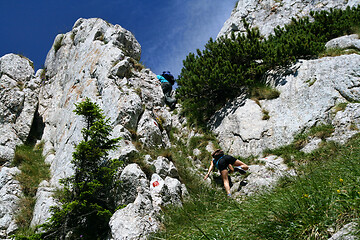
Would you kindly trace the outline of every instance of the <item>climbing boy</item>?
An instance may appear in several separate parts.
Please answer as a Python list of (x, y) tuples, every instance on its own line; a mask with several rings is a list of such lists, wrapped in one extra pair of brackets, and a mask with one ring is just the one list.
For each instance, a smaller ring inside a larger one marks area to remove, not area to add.
[(165, 103), (172, 109), (174, 109), (176, 104), (176, 99), (171, 97), (172, 86), (175, 82), (174, 76), (168, 71), (164, 71), (161, 75), (157, 75), (158, 80), (161, 82), (161, 86), (165, 97)]

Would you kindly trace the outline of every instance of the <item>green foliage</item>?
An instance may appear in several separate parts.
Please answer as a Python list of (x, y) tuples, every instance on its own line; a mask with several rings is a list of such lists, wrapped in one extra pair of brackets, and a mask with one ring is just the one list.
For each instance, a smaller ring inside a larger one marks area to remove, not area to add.
[(59, 39), (55, 42), (53, 46), (54, 48), (55, 53), (58, 53), (56, 52), (60, 49), (62, 45), (62, 41), (64, 37), (62, 34)]
[(254, 100), (262, 100), (266, 99), (268, 100), (275, 99), (279, 97), (280, 93), (277, 89), (272, 88), (263, 84), (259, 84), (252, 86), (252, 87), (250, 91), (250, 98)]
[(261, 239), (328, 239), (331, 235), (330, 228), (336, 231), (349, 222), (358, 221), (360, 210), (360, 192), (359, 183), (360, 166), (357, 159), (360, 154), (360, 135), (357, 136), (344, 146), (329, 147), (325, 146), (320, 150), (321, 154), (316, 155), (317, 161), (311, 161), (298, 172), (298, 177), (284, 177), (275, 189), (247, 197), (240, 203), (230, 199), (226, 199), (224, 193), (204, 187), (199, 182), (197, 188), (190, 188), (190, 197), (181, 208), (171, 207), (165, 209), (165, 216), (163, 220), (164, 230), (154, 235), (149, 239), (242, 239), (246, 240)]
[(319, 54), (319, 57), (333, 57), (343, 55), (356, 54), (360, 54), (360, 51), (357, 49), (340, 49), (334, 48), (336, 49), (330, 49), (326, 50), (322, 53)]
[(77, 145), (74, 153), (72, 162), (75, 172), (73, 176), (60, 180), (64, 187), (64, 192), (60, 201), (62, 205), (52, 209), (53, 214), (48, 223), (41, 225), (45, 231), (43, 239), (65, 239), (66, 234), (68, 239), (104, 239), (109, 230), (108, 222), (116, 208), (113, 191), (115, 182), (114, 179), (115, 172), (120, 163), (118, 160), (108, 160), (108, 151), (116, 148), (120, 138), (109, 139), (110, 134), (112, 129), (107, 118), (106, 120), (101, 109), (87, 98), (86, 100), (76, 105), (75, 113), (84, 117), (86, 127), (82, 129), (83, 140)]
[(201, 153), (197, 156), (193, 156), (193, 152), (190, 151), (188, 154), (193, 157), (194, 160), (199, 160), (204, 168), (207, 168), (209, 163), (210, 162), (212, 158), (210, 153), (206, 150), (207, 144), (212, 143), (215, 148), (220, 148), (216, 139), (214, 135), (208, 132), (206, 132), (202, 134), (204, 135), (199, 136), (195, 136), (190, 139), (188, 146), (189, 150), (198, 149), (199, 149)]
[(20, 183), (22, 187), (23, 193), (27, 196), (35, 196), (37, 189), (38, 184), (45, 179), (49, 179), (50, 174), (49, 169), (49, 165), (45, 164), (44, 159), (42, 155), (42, 144), (36, 148), (28, 145), (21, 145), (16, 147), (15, 155), (14, 159), (12, 163), (14, 166), (18, 166), (21, 172), (16, 178)]
[(244, 34), (236, 38), (233, 34), (232, 39), (222, 39), (218, 41), (210, 40), (205, 46), (203, 51), (198, 50), (197, 56), (191, 52), (183, 63), (184, 65), (178, 82), (177, 97), (182, 100), (184, 108), (186, 114), (192, 122), (200, 123), (204, 123), (213, 112), (220, 107), (227, 101), (237, 96), (243, 90), (243, 86), (252, 84), (254, 79), (260, 78), (264, 71), (263, 65), (256, 60), (262, 59), (262, 40), (258, 29), (248, 29), (247, 38)]
[(204, 126), (211, 115), (228, 101), (236, 97), (242, 92), (247, 91), (255, 85), (262, 84), (261, 76), (270, 69), (288, 65), (300, 58), (308, 59), (313, 58), (323, 51), (326, 41), (353, 32), (355, 27), (359, 27), (360, 17), (360, 7), (343, 10), (333, 10), (326, 12), (311, 13), (314, 20), (310, 22), (310, 18), (292, 19), (291, 23), (282, 28), (278, 27), (274, 29), (274, 33), (264, 40), (257, 29), (250, 29), (245, 21), (246, 34), (236, 35), (232, 34), (231, 38), (222, 38), (216, 41), (210, 39), (203, 51), (197, 50), (197, 54), (190, 53), (183, 62), (183, 68), (178, 80), (177, 98), (181, 100), (186, 115), (192, 123)]
[(129, 62), (133, 65), (132, 66), (135, 70), (140, 72), (142, 69), (145, 69), (145, 66), (141, 63), (133, 58), (129, 58)]
[(34, 232), (30, 230), (31, 231), (24, 232), (23, 234), (19, 234), (13, 237), (16, 240), (41, 240), (43, 239), (42, 235), (44, 234), (40, 233), (34, 233)]
[(45, 83), (48, 79), (46, 75), (47, 71), (47, 68), (43, 68), (40, 75), (40, 80), (41, 78), (42, 83)]

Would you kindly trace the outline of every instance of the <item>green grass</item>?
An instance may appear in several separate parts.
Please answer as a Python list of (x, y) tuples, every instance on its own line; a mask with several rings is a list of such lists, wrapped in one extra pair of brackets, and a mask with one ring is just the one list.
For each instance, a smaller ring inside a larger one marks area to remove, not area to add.
[(24, 196), (20, 199), (20, 208), (16, 218), (17, 223), (20, 228), (20, 232), (28, 229), (32, 218), (32, 214), (35, 203), (35, 197), (38, 187), (39, 183), (43, 180), (48, 180), (50, 176), (49, 166), (44, 162), (44, 158), (42, 155), (42, 143), (40, 145), (34, 148), (32, 146), (24, 145), (17, 146), (14, 159), (12, 163), (13, 165), (18, 167), (21, 171), (16, 177), (16, 178), (20, 183)]
[[(220, 148), (218, 142), (215, 137), (211, 134), (207, 132), (203, 132), (203, 136), (195, 136), (191, 138), (189, 142), (189, 146), (186, 148), (190, 150), (188, 154), (193, 157), (194, 160), (199, 160), (202, 164), (202, 166), (207, 168), (212, 158), (210, 153), (206, 150), (207, 145), (211, 142), (213, 145), (215, 149)], [(193, 156), (193, 152), (191, 151), (194, 149), (198, 149), (202, 152), (197, 156)]]
[(62, 41), (64, 38), (63, 34), (62, 36), (60, 36), (58, 40), (54, 43), (53, 48), (54, 46), (55, 55), (59, 49), (60, 49), (62, 45)]
[(280, 96), (280, 92), (276, 89), (266, 85), (258, 83), (259, 84), (253, 84), (255, 85), (251, 87), (250, 94), (250, 98), (256, 101), (257, 100), (262, 100), (266, 99), (269, 100), (278, 98)]
[(277, 187), (271, 191), (244, 199), (242, 203), (226, 198), (224, 192), (206, 187), (200, 183), (200, 178), (195, 176), (191, 184), (187, 184), (191, 196), (189, 200), (185, 201), (182, 208), (164, 208), (165, 216), (163, 220), (164, 230), (154, 235), (149, 239), (302, 239), (327, 239), (331, 236), (330, 229), (338, 230), (347, 223), (354, 221), (359, 222), (360, 198), (360, 166), (359, 162), (360, 150), (360, 135), (356, 135), (348, 144), (341, 146), (331, 143), (325, 145), (313, 155), (304, 155), (307, 164), (297, 170), (299, 176), (283, 178)]
[(346, 108), (348, 104), (348, 102), (341, 102), (343, 103), (338, 103), (334, 108), (334, 114), (335, 114), (340, 111), (344, 111)]
[(357, 49), (343, 49), (333, 48), (335, 49), (330, 49), (326, 50), (323, 52), (319, 54), (319, 58), (326, 57), (334, 57), (343, 55), (356, 54), (360, 54), (360, 51)]

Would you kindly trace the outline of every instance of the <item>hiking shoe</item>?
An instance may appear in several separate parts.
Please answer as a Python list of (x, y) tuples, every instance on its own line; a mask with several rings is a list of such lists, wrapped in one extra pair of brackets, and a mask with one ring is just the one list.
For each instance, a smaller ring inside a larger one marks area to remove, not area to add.
[(243, 170), (241, 166), (234, 166), (234, 171), (237, 172), (238, 172), (243, 175), (247, 173), (244, 169)]
[(240, 186), (245, 186), (249, 183), (245, 180), (243, 180), (240, 182)]

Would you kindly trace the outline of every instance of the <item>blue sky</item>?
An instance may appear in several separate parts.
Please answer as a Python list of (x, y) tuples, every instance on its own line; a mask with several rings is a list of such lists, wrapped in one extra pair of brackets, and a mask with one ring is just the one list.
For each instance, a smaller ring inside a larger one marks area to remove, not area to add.
[(197, 48), (202, 49), (210, 37), (215, 38), (226, 20), (228, 19), (235, 4), (236, 0), (173, 0), (166, 1), (158, 0), (57, 0), (14, 0), (0, 0), (0, 56), (10, 53), (22, 54), (33, 61), (36, 69), (42, 68), (47, 54), (50, 49), (56, 35), (70, 31), (77, 18), (84, 18), (99, 17), (113, 24), (118, 24), (133, 33), (143, 48), (141, 62), (155, 73), (160, 73), (164, 70), (170, 70), (176, 78), (182, 67), (182, 62), (190, 52), (195, 52)]

